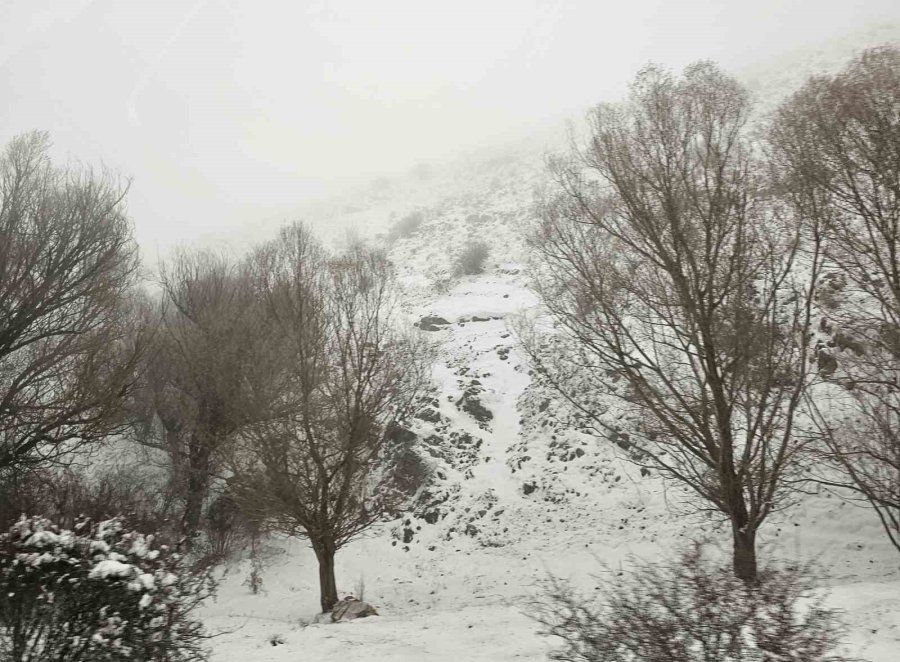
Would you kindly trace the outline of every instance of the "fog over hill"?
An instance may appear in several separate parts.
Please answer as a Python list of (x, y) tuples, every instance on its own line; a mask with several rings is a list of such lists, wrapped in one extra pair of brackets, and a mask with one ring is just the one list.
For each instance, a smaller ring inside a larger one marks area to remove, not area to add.
[[(487, 140), (479, 147), (469, 149), (451, 158), (423, 159), (410, 170), (371, 177), (332, 196), (300, 203), (294, 208), (257, 221), (231, 237), (210, 233), (204, 240), (214, 243), (222, 241), (238, 250), (250, 240), (272, 234), (286, 220), (300, 218), (311, 223), (334, 242), (341, 242), (348, 231), (370, 237), (386, 232), (397, 216), (483, 187), (485, 174), (505, 162), (508, 168), (519, 168), (521, 177), (529, 180), (517, 202), (524, 210), (532, 203), (531, 189), (544, 185), (546, 177), (543, 166), (544, 156), (567, 149), (570, 127), (578, 133), (583, 131), (586, 108), (570, 109), (554, 118), (538, 123), (517, 135), (500, 140)], [(900, 21), (886, 21), (764, 58), (756, 63), (739, 67), (729, 72), (746, 84), (753, 94), (759, 116), (763, 117), (813, 74), (834, 72), (862, 49), (879, 45), (900, 43)], [(619, 96), (597, 96), (595, 103), (617, 101), (626, 90), (622, 85)]]

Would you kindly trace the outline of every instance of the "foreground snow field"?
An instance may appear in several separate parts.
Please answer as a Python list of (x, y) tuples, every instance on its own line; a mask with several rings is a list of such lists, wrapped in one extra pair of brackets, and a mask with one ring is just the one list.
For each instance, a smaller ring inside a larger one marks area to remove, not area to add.
[[(416, 545), (405, 553), (384, 530), (349, 547), (338, 556), (338, 574), (340, 591), (355, 594), (362, 579), (365, 599), (378, 606), (381, 616), (339, 624), (309, 624), (317, 613), (317, 579), (314, 555), (299, 541), (271, 545), (262, 592), (253, 596), (242, 583), (250, 569), (247, 563), (232, 565), (226, 574), (217, 601), (205, 607), (204, 616), (211, 629), (223, 633), (213, 641), (216, 662), (319, 660), (452, 661), (544, 660), (551, 643), (537, 636), (535, 623), (526, 616), (528, 602), (538, 591), (536, 580), (550, 573), (574, 579), (587, 592), (598, 584), (592, 574), (602, 574), (601, 560), (614, 569), (626, 564), (630, 551), (646, 558), (662, 558), (679, 538), (676, 534), (667, 543), (625, 542), (612, 535), (597, 535), (588, 530), (557, 531), (560, 539), (554, 542), (548, 532), (533, 544), (517, 544), (507, 547), (481, 547), (470, 540), (450, 541), (434, 551)], [(828, 581), (829, 605), (842, 610), (849, 627), (848, 652), (871, 662), (896, 662), (900, 648), (900, 580), (893, 551), (881, 544), (874, 523), (854, 529), (848, 523), (860, 521), (860, 512), (849, 512), (841, 518), (823, 505), (818, 513), (809, 510), (783, 524), (790, 534), (769, 550), (785, 557), (818, 558), (833, 574)], [(661, 533), (672, 524), (659, 520), (654, 527)], [(605, 517), (614, 518), (616, 509), (608, 509)], [(816, 530), (826, 520), (827, 531)]]
[[(316, 559), (302, 541), (273, 541), (267, 549), (262, 593), (253, 596), (243, 583), (249, 571), (248, 561), (233, 564), (226, 570), (218, 600), (203, 612), (211, 629), (224, 633), (214, 640), (216, 662), (312, 660), (458, 661), (544, 660), (552, 643), (536, 635), (537, 625), (527, 615), (529, 601), (539, 594), (538, 580), (550, 574), (573, 579), (585, 592), (593, 589), (604, 572), (627, 566), (630, 554), (646, 559), (667, 557), (688, 535), (708, 535), (728, 546), (728, 536), (713, 523), (687, 514), (678, 492), (626, 463), (607, 445), (574, 433), (558, 433), (585, 450), (565, 463), (551, 452), (549, 434), (522, 427), (524, 394), (530, 386), (527, 369), (505, 318), (518, 308), (536, 305), (533, 296), (518, 283), (518, 275), (488, 274), (465, 279), (448, 293), (420, 303), (412, 313), (440, 315), (451, 323), (434, 335), (442, 348), (433, 373), (439, 388), (440, 429), (466, 433), (482, 440), (474, 458), (451, 444), (445, 450), (461, 454), (433, 461), (445, 479), (442, 518), (431, 524), (418, 517), (385, 525), (338, 554), (339, 591), (356, 595), (364, 585), (364, 598), (379, 608), (380, 616), (338, 625), (311, 624), (318, 605)], [(793, 561), (816, 561), (826, 570), (830, 605), (843, 610), (849, 626), (848, 651), (872, 662), (894, 662), (900, 658), (900, 563), (872, 514), (824, 493), (807, 497), (799, 507), (777, 516), (763, 530), (763, 556)], [(494, 415), (482, 425), (455, 405), (470, 377), (480, 381), (480, 400)], [(415, 429), (423, 437), (434, 431), (426, 421)], [(415, 531), (407, 545), (400, 533)], [(470, 322), (471, 317), (501, 318)], [(525, 484), (536, 487), (526, 495)]]

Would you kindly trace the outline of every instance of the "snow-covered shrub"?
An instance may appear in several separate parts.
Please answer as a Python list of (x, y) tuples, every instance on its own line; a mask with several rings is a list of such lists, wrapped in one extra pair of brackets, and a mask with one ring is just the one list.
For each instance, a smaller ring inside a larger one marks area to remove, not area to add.
[(845, 659), (834, 653), (843, 630), (833, 611), (824, 608), (815, 593), (810, 569), (761, 569), (755, 585), (738, 580), (731, 568), (718, 565), (704, 556), (703, 545), (696, 544), (674, 560), (664, 564), (638, 563), (631, 573), (615, 573), (601, 584), (602, 598), (592, 599), (580, 595), (566, 583), (554, 578), (547, 583), (546, 594), (535, 603), (533, 615), (542, 626), (541, 634), (561, 639), (564, 645), (551, 654), (551, 659), (574, 662), (837, 662)]
[(80, 519), (71, 530), (58, 528), (45, 518), (24, 516), (0, 537), (0, 659), (18, 662), (57, 661), (61, 662), (134, 660), (175, 662), (205, 660), (203, 625), (190, 614), (204, 598), (210, 596), (214, 588), (210, 574), (189, 572), (178, 553), (138, 532), (126, 530), (117, 519), (95, 523)]
[(489, 247), (485, 242), (476, 240), (467, 243), (458, 257), (456, 261), (456, 273), (460, 275), (476, 275), (484, 272), (485, 262), (489, 254)]

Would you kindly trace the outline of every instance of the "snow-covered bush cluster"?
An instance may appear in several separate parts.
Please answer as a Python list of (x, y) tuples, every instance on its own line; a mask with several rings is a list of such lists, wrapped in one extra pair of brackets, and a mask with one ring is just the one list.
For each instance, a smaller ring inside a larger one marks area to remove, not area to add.
[(602, 599), (588, 600), (559, 580), (550, 580), (546, 595), (535, 607), (534, 617), (542, 624), (544, 634), (561, 639), (564, 645), (551, 653), (551, 659), (572, 662), (836, 662), (846, 659), (835, 653), (842, 631), (834, 611), (824, 608), (815, 595), (809, 568), (761, 569), (757, 583), (751, 586), (737, 578), (731, 568), (716, 564), (698, 543), (672, 560), (662, 565), (641, 562), (629, 573), (613, 572), (610, 579), (600, 578)]
[(191, 572), (175, 550), (155, 543), (153, 537), (125, 529), (119, 519), (94, 523), (83, 518), (70, 530), (57, 527), (42, 517), (23, 517), (0, 537), (0, 658), (16, 662), (102, 660), (181, 661), (206, 659), (204, 625), (190, 615), (194, 608), (215, 589), (210, 574)]

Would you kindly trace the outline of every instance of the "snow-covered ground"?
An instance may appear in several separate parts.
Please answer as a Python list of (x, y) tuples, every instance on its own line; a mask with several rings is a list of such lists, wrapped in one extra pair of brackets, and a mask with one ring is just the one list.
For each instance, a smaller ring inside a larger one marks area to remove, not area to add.
[[(493, 273), (465, 279), (448, 293), (421, 303), (417, 312), (439, 315), (453, 323), (434, 333), (442, 348), (434, 370), (443, 427), (482, 439), (475, 463), (439, 462), (450, 498), (442, 506), (442, 518), (431, 525), (419, 517), (386, 525), (338, 554), (338, 579), (341, 592), (356, 594), (364, 584), (364, 598), (380, 609), (379, 617), (333, 625), (311, 624), (318, 605), (316, 559), (301, 541), (275, 541), (269, 546), (262, 593), (254, 596), (242, 583), (250, 568), (246, 562), (229, 566), (217, 602), (206, 608), (205, 617), (213, 629), (228, 631), (215, 641), (216, 661), (277, 660), (544, 660), (550, 643), (536, 635), (537, 626), (525, 613), (538, 581), (549, 574), (571, 578), (586, 591), (598, 583), (592, 575), (627, 564), (630, 553), (649, 560), (669, 555), (689, 531), (717, 532), (715, 525), (686, 515), (677, 505), (679, 494), (626, 463), (607, 445), (586, 439), (585, 451), (568, 462), (549, 452), (549, 435), (530, 433), (520, 427), (522, 396), (529, 384), (527, 365), (515, 345), (515, 337), (504, 318), (521, 306), (534, 306), (533, 295), (516, 282), (517, 276)], [(873, 662), (895, 662), (900, 652), (900, 560), (870, 513), (822, 493), (764, 527), (763, 555), (818, 562), (829, 572), (830, 604), (844, 610), (852, 631), (847, 639), (853, 653)], [(472, 378), (480, 381), (480, 400), (494, 418), (481, 424), (455, 405)], [(522, 455), (522, 437), (528, 437), (531, 457), (519, 467), (509, 459)], [(416, 532), (407, 545), (397, 534), (408, 527)], [(501, 318), (477, 322), (465, 321), (473, 316)], [(727, 546), (727, 534), (720, 530), (717, 537)], [(425, 436), (428, 422), (416, 431)], [(526, 495), (525, 484), (538, 486)]]
[[(204, 607), (203, 615), (211, 630), (222, 633), (213, 640), (215, 662), (312, 660), (457, 661), (545, 660), (552, 643), (540, 637), (527, 612), (540, 580), (549, 574), (571, 578), (585, 592), (593, 589), (606, 569), (626, 566), (631, 555), (646, 559), (668, 558), (690, 536), (705, 535), (727, 547), (730, 539), (719, 523), (690, 513), (682, 492), (628, 463), (613, 444), (593, 439), (570, 424), (533, 382), (511, 322), (518, 313), (539, 305), (528, 285), (524, 240), (534, 188), (545, 183), (537, 138), (528, 148), (481, 155), (436, 170), (428, 181), (396, 180), (367, 193), (355, 205), (343, 200), (323, 216), (338, 237), (348, 227), (376, 236), (403, 214), (422, 209), (425, 219), (418, 231), (391, 244), (391, 256), (398, 268), (410, 325), (424, 316), (440, 316), (449, 323), (430, 334), (439, 347), (431, 416), (415, 421), (419, 453), (430, 464), (432, 479), (406, 517), (382, 526), (337, 554), (338, 591), (363, 597), (378, 608), (380, 616), (332, 625), (312, 623), (319, 603), (315, 557), (301, 540), (272, 540), (266, 547), (262, 592), (254, 596), (243, 583), (251, 569), (247, 559), (232, 562), (225, 572), (217, 601)], [(761, 532), (761, 557), (794, 561), (816, 561), (824, 572), (829, 604), (845, 612), (848, 652), (873, 662), (900, 661), (900, 556), (889, 544), (874, 514), (824, 492), (804, 497), (797, 507), (771, 517)], [(472, 239), (484, 241), (492, 248), (485, 274), (452, 278), (454, 256)], [(899, 35), (900, 31), (876, 31), (877, 42)]]

